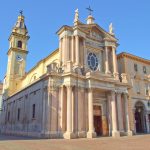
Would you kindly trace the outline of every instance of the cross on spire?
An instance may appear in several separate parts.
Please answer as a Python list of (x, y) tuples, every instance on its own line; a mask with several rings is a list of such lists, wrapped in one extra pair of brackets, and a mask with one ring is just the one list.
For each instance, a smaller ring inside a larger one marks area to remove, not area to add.
[(87, 8), (85, 8), (89, 11), (89, 15), (91, 15), (93, 11), (90, 6)]
[(23, 10), (20, 10), (19, 12), (22, 17), (23, 14)]

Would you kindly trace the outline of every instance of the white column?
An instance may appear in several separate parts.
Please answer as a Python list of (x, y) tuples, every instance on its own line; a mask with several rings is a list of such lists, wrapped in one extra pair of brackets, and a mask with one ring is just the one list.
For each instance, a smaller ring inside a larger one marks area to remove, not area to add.
[(69, 86), (67, 88), (67, 132), (71, 133), (72, 131), (72, 88), (73, 87)]
[(124, 93), (124, 97), (125, 111), (125, 115), (126, 125), (126, 129), (128, 136), (132, 136), (133, 134), (133, 133), (130, 129), (129, 115), (129, 111), (128, 106), (129, 108), (128, 102), (127, 93)]
[(79, 64), (79, 56), (80, 58), (79, 51), (79, 36), (77, 36), (79, 35), (75, 36), (76, 46), (76, 56), (75, 54), (76, 62), (77, 67)]
[(74, 36), (72, 36), (71, 42), (72, 40), (71, 45), (71, 59), (73, 63), (74, 61)]
[(102, 73), (102, 68), (103, 64), (102, 59), (102, 51), (100, 51), (99, 54), (99, 58), (100, 62), (98, 63), (100, 63), (100, 67), (99, 68)]
[(108, 55), (108, 47), (106, 45), (105, 50), (105, 72), (106, 74), (110, 73), (109, 68)]
[(59, 42), (59, 52), (60, 56), (59, 54), (60, 59), (59, 57), (60, 61), (60, 64), (62, 64), (62, 39), (60, 39)]
[(66, 48), (65, 44), (66, 46), (65, 41), (65, 37), (63, 37), (62, 42), (62, 61), (64, 65), (65, 61), (65, 55)]
[(117, 63), (116, 52), (116, 48), (114, 47), (112, 47), (112, 59), (113, 63), (112, 61), (113, 65), (113, 74), (115, 79), (118, 80), (119, 80), (118, 66)]
[(108, 110), (108, 117), (109, 131), (109, 136), (111, 136), (112, 132), (111, 133), (112, 129), (112, 124), (111, 111), (112, 113), (111, 108), (111, 99), (110, 95), (107, 94), (107, 98)]
[[(51, 128), (50, 123), (50, 118), (51, 120), (50, 116), (51, 110), (50, 106), (51, 106), (50, 102), (52, 97), (51, 96), (50, 86), (49, 84), (47, 91), (48, 92), (44, 94), (47, 94), (44, 96), (48, 97), (45, 99), (45, 107), (46, 111), (45, 109), (46, 116), (45, 121), (46, 119), (45, 126), (45, 136), (49, 137), (50, 131), (50, 126)], [(50, 85), (50, 80), (49, 83)]]
[(63, 116), (64, 118), (64, 88), (62, 85), (60, 88), (60, 109), (59, 107), (60, 111), (59, 109), (60, 113), (60, 129), (63, 133), (65, 131), (64, 122), (63, 118), (64, 120)]
[(93, 90), (91, 89), (89, 89), (88, 94), (88, 111), (89, 125), (89, 130), (87, 134), (87, 138), (92, 138), (96, 136), (96, 134), (94, 130), (94, 126), (93, 113)]
[(85, 39), (83, 39), (84, 41), (83, 40), (84, 53), (84, 64), (86, 67), (87, 57), (87, 51), (86, 46)]
[(78, 137), (81, 138), (85, 137), (86, 136), (83, 126), (84, 128), (84, 116), (85, 118), (84, 113), (84, 99), (85, 99), (84, 95), (85, 91), (84, 88), (80, 87), (78, 87)]
[(121, 93), (117, 93), (117, 108), (118, 112), (117, 110), (118, 114), (118, 122), (119, 130), (120, 132), (124, 132), (123, 125), (123, 120), (122, 107), (121, 97)]
[(78, 96), (78, 89), (80, 88), (76, 87), (75, 88), (73, 97), (74, 96), (73, 98), (74, 100), (74, 129), (75, 133), (78, 133), (78, 99), (79, 101)]
[(150, 133), (150, 125), (149, 116), (148, 115), (150, 114), (146, 114), (146, 121), (147, 133)]
[(70, 38), (69, 36), (66, 36), (66, 61), (69, 61), (71, 56), (70, 53), (69, 44), (70, 40), (69, 42)]
[(73, 131), (72, 126), (73, 128), (72, 119), (73, 121), (72, 117), (72, 113), (73, 109), (72, 104), (72, 86), (67, 86), (67, 129), (65, 135), (64, 133), (64, 138), (69, 139), (74, 138)]
[(116, 107), (115, 93), (113, 90), (111, 93), (111, 103), (112, 117), (112, 136), (115, 137), (119, 137), (120, 135), (120, 133), (117, 128), (117, 120)]
[(66, 63), (67, 59), (67, 36), (64, 36), (64, 42), (63, 40), (64, 47), (63, 51), (64, 63)]
[(43, 90), (44, 94), (43, 95), (43, 106), (42, 119), (42, 135), (44, 136), (46, 129), (45, 127), (46, 123), (46, 117), (45, 119), (46, 113), (46, 103), (48, 100), (48, 93), (47, 88), (46, 86)]
[(116, 51), (115, 47), (112, 47), (112, 53), (113, 67), (113, 73), (118, 73), (117, 66), (117, 60), (116, 55)]

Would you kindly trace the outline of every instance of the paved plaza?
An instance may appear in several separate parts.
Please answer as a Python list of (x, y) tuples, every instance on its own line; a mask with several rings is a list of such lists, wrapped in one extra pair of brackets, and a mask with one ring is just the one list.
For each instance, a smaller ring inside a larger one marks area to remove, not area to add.
[(91, 139), (76, 139), (72, 140), (58, 139), (34, 139), (21, 137), (9, 136), (0, 135), (0, 150), (150, 150), (150, 135), (139, 135), (131, 137), (125, 137), (117, 138), (107, 137)]

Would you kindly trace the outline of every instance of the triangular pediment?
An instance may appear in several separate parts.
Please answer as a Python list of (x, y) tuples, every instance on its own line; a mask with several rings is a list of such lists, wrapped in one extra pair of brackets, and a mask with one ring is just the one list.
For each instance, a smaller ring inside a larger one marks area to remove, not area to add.
[(99, 37), (100, 40), (101, 38), (104, 39), (104, 38), (112, 41), (116, 41), (117, 43), (117, 40), (114, 36), (110, 34), (102, 28), (97, 24), (83, 24), (85, 25), (80, 25), (79, 27), (88, 34), (91, 35), (91, 33), (93, 37), (96, 36), (94, 37)]

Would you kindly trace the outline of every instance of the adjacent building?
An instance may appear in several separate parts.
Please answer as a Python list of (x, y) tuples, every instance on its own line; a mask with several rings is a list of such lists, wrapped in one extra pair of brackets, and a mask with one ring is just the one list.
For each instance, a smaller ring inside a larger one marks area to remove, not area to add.
[(147, 60), (143, 58), (135, 56), (131, 54), (125, 52), (120, 54), (117, 57), (118, 59), (119, 73), (123, 73), (127, 74), (127, 80), (131, 87), (129, 90), (130, 102), (129, 111), (130, 109), (130, 119), (131, 127), (135, 134), (136, 133), (150, 133), (150, 60)]

